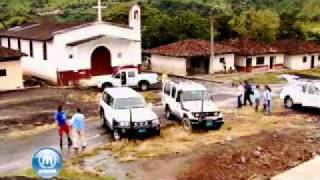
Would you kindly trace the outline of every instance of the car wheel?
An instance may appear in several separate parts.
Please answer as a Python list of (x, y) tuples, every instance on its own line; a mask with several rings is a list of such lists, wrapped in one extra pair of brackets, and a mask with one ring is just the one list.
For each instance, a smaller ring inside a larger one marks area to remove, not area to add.
[(285, 107), (289, 109), (293, 108), (294, 104), (293, 99), (289, 97), (286, 97), (284, 103)]
[(114, 130), (113, 133), (114, 140), (118, 141), (121, 140), (121, 136), (118, 130)]
[(149, 84), (146, 82), (141, 82), (140, 85), (139, 85), (141, 90), (143, 91), (147, 91), (149, 88)]
[(190, 120), (186, 117), (184, 119), (183, 117), (182, 124), (182, 125), (185, 131), (190, 132), (194, 131), (193, 130), (193, 128)]
[(102, 86), (102, 90), (106, 89), (104, 88), (108, 88), (112, 87), (112, 84), (111, 83), (104, 83)]
[(172, 118), (172, 113), (169, 107), (167, 106), (165, 110), (166, 118), (169, 120), (173, 119)]

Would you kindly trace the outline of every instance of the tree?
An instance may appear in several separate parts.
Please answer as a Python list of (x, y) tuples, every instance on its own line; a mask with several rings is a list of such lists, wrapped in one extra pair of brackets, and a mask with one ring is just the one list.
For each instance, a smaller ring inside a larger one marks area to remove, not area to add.
[(251, 8), (251, 9), (240, 14), (240, 16), (234, 17), (229, 23), (233, 30), (239, 34), (240, 35), (244, 37), (256, 39), (262, 41), (268, 41), (275, 40), (279, 31), (280, 23), (280, 19), (278, 13), (269, 9), (259, 10), (257, 10), (253, 8)]

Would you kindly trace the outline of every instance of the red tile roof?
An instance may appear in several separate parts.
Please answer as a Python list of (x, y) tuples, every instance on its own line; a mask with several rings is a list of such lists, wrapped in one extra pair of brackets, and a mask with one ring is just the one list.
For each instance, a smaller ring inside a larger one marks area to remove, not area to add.
[(0, 62), (5, 61), (14, 60), (18, 60), (23, 56), (25, 56), (25, 54), (18, 51), (17, 50), (13, 50), (6, 48), (0, 46)]
[(300, 40), (296, 39), (288, 39), (286, 40), (280, 40), (273, 43), (271, 44), (274, 46), (285, 51), (286, 54), (305, 54), (316, 53), (320, 53), (320, 45), (317, 44), (313, 42)]
[(230, 39), (222, 42), (222, 44), (230, 46), (235, 48), (239, 50), (240, 51), (235, 54), (240, 55), (247, 56), (254, 55), (271, 54), (280, 53), (284, 53), (284, 51), (283, 50), (271, 45), (263, 43), (258, 42), (250, 39), (241, 38), (238, 38), (234, 39)]
[[(151, 49), (145, 50), (144, 52), (149, 54), (153, 54), (166, 56), (181, 57), (193, 57), (206, 56), (210, 56), (211, 54), (211, 47), (210, 42), (206, 41), (207, 40), (193, 39), (188, 39), (190, 40), (186, 40), (180, 41), (166, 45)], [(214, 46), (215, 54), (228, 54), (233, 53), (238, 51), (236, 49), (229, 46), (216, 43), (215, 44)]]
[[(0, 31), (0, 36), (7, 37), (11, 37), (25, 39), (44, 41), (52, 40), (54, 36), (54, 33), (74, 28), (92, 25), (95, 22), (91, 23), (77, 22), (66, 22), (62, 23), (54, 22), (46, 22), (44, 23), (36, 23), (14, 27), (6, 31)], [(113, 23), (111, 22), (105, 22), (105, 24), (108, 24), (121, 27), (128, 28), (130, 28), (126, 25)]]
[(75, 22), (62, 23), (50, 22), (45, 22), (47, 23), (29, 24), (25, 26), (20, 26), (12, 28), (6, 31), (0, 32), (0, 36), (7, 37), (12, 37), (26, 39), (43, 41), (50, 40), (53, 38), (53, 34), (54, 32), (66, 29), (84, 24), (85, 23)]

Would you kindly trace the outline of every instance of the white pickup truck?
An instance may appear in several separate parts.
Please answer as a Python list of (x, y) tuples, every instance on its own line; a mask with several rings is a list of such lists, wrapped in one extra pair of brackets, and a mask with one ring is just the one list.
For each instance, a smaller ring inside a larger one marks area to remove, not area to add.
[(294, 105), (300, 105), (304, 107), (309, 107), (320, 108), (320, 81), (296, 80), (298, 81), (294, 81), (290, 82), (282, 88), (282, 90), (280, 94), (280, 98), (284, 100), (284, 103), (285, 107), (289, 108), (293, 108)]
[(98, 80), (98, 87), (104, 89), (110, 87), (138, 87), (142, 90), (144, 91), (148, 90), (151, 86), (155, 86), (156, 85), (160, 82), (159, 79), (158, 75), (154, 73), (139, 73), (138, 69), (136, 68), (126, 68), (120, 70), (116, 73), (112, 75), (106, 76)]
[(216, 106), (211, 99), (206, 88), (200, 84), (192, 82), (181, 82), (177, 83), (172, 81), (165, 81), (162, 96), (162, 102), (165, 107), (165, 111), (167, 119), (171, 119), (173, 115), (174, 116), (182, 121), (182, 125), (186, 131), (192, 131), (194, 128), (199, 127), (210, 129), (220, 129), (224, 123), (223, 119), (223, 115)]
[(113, 132), (115, 140), (118, 140), (125, 135), (129, 135), (130, 133), (147, 134), (151, 133), (155, 135), (160, 135), (160, 124), (158, 116), (152, 111), (150, 107), (146, 105), (145, 101), (142, 95), (138, 93), (134, 90), (130, 88), (126, 87), (121, 87), (119, 88), (108, 88), (104, 89), (100, 103), (100, 114), (102, 125), (105, 127), (109, 127)]

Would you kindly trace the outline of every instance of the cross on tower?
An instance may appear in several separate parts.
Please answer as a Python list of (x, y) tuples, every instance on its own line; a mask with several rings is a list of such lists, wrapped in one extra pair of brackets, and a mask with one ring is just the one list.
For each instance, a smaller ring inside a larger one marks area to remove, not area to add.
[(102, 23), (102, 9), (106, 8), (106, 7), (101, 5), (101, 0), (98, 0), (98, 5), (93, 7), (93, 8), (97, 9), (98, 18), (97, 19), (99, 23)]

